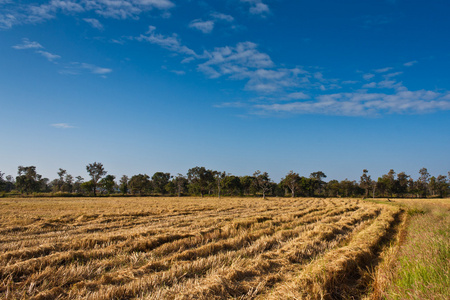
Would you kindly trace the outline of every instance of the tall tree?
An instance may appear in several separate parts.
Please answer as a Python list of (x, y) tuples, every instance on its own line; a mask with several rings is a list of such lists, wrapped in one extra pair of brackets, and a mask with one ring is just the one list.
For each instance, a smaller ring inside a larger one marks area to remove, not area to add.
[(103, 176), (107, 174), (107, 173), (104, 169), (103, 164), (95, 162), (86, 166), (86, 169), (89, 175), (92, 179), (91, 179), (93, 187), (94, 196), (96, 195), (96, 191), (98, 184), (99, 181)]
[(429, 179), (430, 175), (427, 170), (426, 168), (421, 168), (419, 171), (420, 176), (418, 180), (418, 184), (420, 192), (421, 192), (422, 196), (427, 196)]
[(114, 192), (116, 185), (115, 180), (115, 176), (113, 175), (107, 175), (99, 181), (99, 185), (103, 191), (109, 194), (115, 193)]
[(446, 197), (447, 195), (448, 190), (449, 186), (447, 182), (447, 177), (442, 175), (439, 175), (437, 178), (437, 188), (439, 195), (439, 197)]
[(290, 190), (292, 198), (294, 198), (296, 193), (296, 191), (298, 191), (300, 187), (300, 183), (301, 179), (298, 173), (296, 173), (291, 170), (282, 180), (282, 185), (287, 187)]
[(255, 194), (256, 192), (255, 183), (254, 185), (255, 178), (247, 175), (248, 176), (244, 176), (240, 177), (240, 182), (242, 189), (243, 194), (246, 195)]
[(34, 166), (22, 167), (24, 166), (18, 166), (18, 175), (16, 178), (16, 185), (18, 189), (22, 192), (28, 193), (33, 192), (39, 192), (43, 187), (48, 179), (44, 178), (36, 172), (36, 167)]
[(0, 171), (0, 191), (5, 191), (6, 189), (6, 182), (4, 178), (3, 177), (4, 175), (5, 174)]
[(310, 178), (314, 180), (313, 181), (312, 183), (314, 188), (314, 193), (317, 189), (319, 195), (321, 194), (323, 185), (324, 185), (324, 181), (322, 181), (322, 178), (326, 178), (327, 177), (322, 171), (318, 171), (310, 174)]
[(156, 172), (152, 177), (152, 183), (154, 188), (154, 192), (159, 193), (161, 193), (163, 196), (166, 192), (166, 186), (169, 182), (170, 178), (171, 178), (170, 173)]
[(224, 178), (223, 183), (223, 185), (222, 185), (225, 192), (231, 195), (238, 195), (242, 194), (243, 190), (241, 183), (241, 179), (237, 176), (232, 175), (228, 175)]
[(408, 175), (404, 172), (401, 172), (397, 174), (397, 191), (400, 196), (404, 196), (408, 191), (408, 187), (409, 181), (410, 176)]
[(214, 171), (213, 170), (213, 175), (216, 182), (216, 184), (218, 195), (219, 200), (221, 196), (221, 189), (223, 182), (227, 175), (226, 172)]
[(131, 193), (135, 194), (139, 193), (139, 195), (145, 194), (144, 193), (148, 190), (149, 190), (151, 185), (150, 178), (147, 174), (139, 174), (131, 177), (129, 181), (128, 186), (131, 192)]
[(59, 168), (59, 171), (57, 173), (59, 177), (60, 178), (56, 180), (56, 186), (53, 188), (56, 188), (58, 192), (59, 191), (62, 192), (64, 190), (65, 176), (67, 173), (67, 171), (61, 168)]
[(204, 194), (208, 191), (210, 187), (215, 181), (212, 171), (207, 169), (203, 167), (195, 167), (190, 169), (189, 168), (187, 175), (189, 183), (189, 187), (195, 195), (199, 193), (202, 198)]
[(256, 186), (258, 190), (262, 192), (263, 199), (265, 199), (266, 195), (266, 194), (270, 189), (271, 185), (271, 181), (267, 172), (262, 172), (258, 170), (253, 174), (253, 176), (255, 179), (254, 183)]
[(123, 175), (120, 180), (119, 183), (119, 188), (120, 192), (124, 195), (128, 193), (128, 183), (129, 179), (128, 176), (124, 175)]
[(83, 183), (84, 179), (83, 177), (79, 176), (77, 176), (73, 186), (73, 191), (77, 193), (81, 193), (82, 189), (82, 187), (81, 187)]
[(177, 196), (180, 197), (182, 193), (184, 193), (187, 189), (188, 184), (188, 180), (186, 177), (179, 173), (173, 180), (173, 183), (176, 190)]
[(368, 171), (369, 170), (365, 169), (363, 170), (363, 174), (360, 178), (360, 187), (364, 189), (365, 191), (365, 198), (369, 197), (368, 196), (369, 190), (371, 188), (372, 184), (372, 180), (370, 175), (368, 175)]

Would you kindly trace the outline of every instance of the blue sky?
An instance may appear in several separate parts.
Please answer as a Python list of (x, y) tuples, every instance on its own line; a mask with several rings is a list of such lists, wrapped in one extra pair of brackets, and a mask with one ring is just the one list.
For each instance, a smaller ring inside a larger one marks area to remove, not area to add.
[(217, 1), (161, 0), (84, 0), (18, 1), (0, 0), (0, 106), (2, 130), (2, 145), (0, 149), (0, 171), (16, 176), (18, 165), (36, 165), (39, 173), (54, 179), (59, 168), (65, 168), (71, 175), (88, 177), (84, 166), (95, 161), (101, 161), (109, 173), (117, 176), (160, 171), (185, 174), (190, 167), (200, 166), (246, 176), (257, 170), (267, 171), (273, 180), (278, 181), (291, 169), (305, 176), (320, 169), (331, 179), (358, 179), (365, 167), (374, 178), (386, 173), (391, 169), (418, 177), (418, 170), (425, 166), (432, 175), (446, 174), (450, 169), (450, 121), (450, 38), (450, 2), (442, 0), (419, 1), (387, 0), (344, 1), (230, 0)]

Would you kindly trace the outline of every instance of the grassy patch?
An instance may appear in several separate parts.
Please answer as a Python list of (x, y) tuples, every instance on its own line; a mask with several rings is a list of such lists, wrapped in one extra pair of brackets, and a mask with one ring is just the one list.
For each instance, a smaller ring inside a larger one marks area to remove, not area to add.
[(408, 220), (405, 224), (403, 240), (393, 246), (385, 257), (385, 261), (380, 267), (375, 277), (375, 283), (378, 283), (372, 296), (373, 299), (450, 299), (450, 200), (446, 199), (438, 200), (425, 200), (406, 200), (402, 201), (407, 208)]

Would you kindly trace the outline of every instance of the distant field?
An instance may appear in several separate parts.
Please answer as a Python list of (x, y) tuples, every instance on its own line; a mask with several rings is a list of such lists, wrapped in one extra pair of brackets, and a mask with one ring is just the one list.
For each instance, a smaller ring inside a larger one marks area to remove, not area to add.
[(382, 246), (392, 240), (403, 215), (400, 208), (353, 199), (297, 199), (211, 198), (83, 198), (19, 199), (0, 199), (0, 299), (231, 299), (333, 299), (355, 295), (359, 297), (368, 292), (371, 280), (369, 272), (374, 268)]

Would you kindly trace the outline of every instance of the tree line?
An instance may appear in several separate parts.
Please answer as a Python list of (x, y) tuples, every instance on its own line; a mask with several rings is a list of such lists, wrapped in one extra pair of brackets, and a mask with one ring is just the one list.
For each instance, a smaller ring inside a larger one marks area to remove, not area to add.
[(340, 181), (336, 180), (324, 181), (327, 176), (321, 171), (311, 173), (308, 177), (302, 176), (291, 170), (278, 184), (272, 180), (267, 172), (256, 171), (252, 176), (237, 176), (221, 171), (212, 170), (197, 166), (188, 170), (187, 174), (172, 175), (164, 172), (156, 172), (151, 177), (146, 174), (140, 174), (129, 177), (124, 175), (117, 180), (116, 176), (107, 173), (102, 163), (94, 162), (85, 167), (90, 180), (86, 180), (80, 176), (74, 177), (61, 168), (57, 172), (58, 177), (51, 181), (37, 173), (35, 166), (18, 166), (18, 174), (15, 178), (11, 175), (6, 176), (0, 170), (0, 195), (29, 194), (50, 194), (73, 196), (94, 196), (101, 195), (180, 196), (198, 195), (202, 197), (206, 195), (220, 196), (260, 196), (264, 198), (268, 196), (287, 197), (403, 197), (448, 197), (450, 189), (450, 171), (447, 176), (441, 175), (436, 177), (429, 174), (426, 168), (419, 169), (419, 178), (415, 180), (404, 172), (397, 173), (393, 170), (375, 180), (370, 177), (368, 170), (364, 169), (359, 181), (351, 181), (347, 179)]

